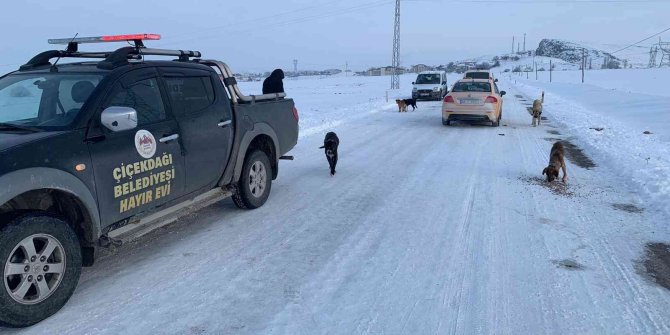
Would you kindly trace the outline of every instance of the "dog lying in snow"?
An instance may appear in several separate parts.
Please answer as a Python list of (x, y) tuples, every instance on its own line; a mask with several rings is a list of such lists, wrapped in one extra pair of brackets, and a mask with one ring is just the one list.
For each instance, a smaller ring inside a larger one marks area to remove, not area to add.
[(542, 92), (542, 94), (541, 99), (538, 99), (534, 100), (532, 108), (532, 126), (536, 127), (534, 126), (540, 125), (541, 121), (541, 116), (543, 107), (544, 97), (544, 92)]
[(552, 147), (550, 153), (549, 165), (542, 171), (542, 175), (546, 175), (548, 183), (559, 177), (559, 169), (563, 170), (563, 176), (562, 181), (565, 182), (567, 181), (566, 165), (564, 159), (564, 147), (560, 142), (556, 142)]
[(399, 112), (407, 112), (407, 107), (412, 105), (413, 111), (417, 108), (416, 102), (416, 99), (396, 99), (396, 102), (398, 106), (399, 110)]
[(321, 149), (325, 149), (325, 153), (330, 169), (330, 173), (332, 177), (336, 172), (335, 168), (337, 164), (338, 158), (338, 153), (339, 139), (335, 132), (328, 132), (324, 139), (324, 145), (319, 148)]

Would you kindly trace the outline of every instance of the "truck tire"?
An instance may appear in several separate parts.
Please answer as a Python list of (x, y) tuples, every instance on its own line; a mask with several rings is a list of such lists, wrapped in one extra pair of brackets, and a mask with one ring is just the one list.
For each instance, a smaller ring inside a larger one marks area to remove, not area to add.
[(2, 277), (3, 282), (0, 286), (0, 326), (25, 327), (38, 323), (59, 311), (71, 297), (79, 281), (82, 263), (81, 248), (76, 234), (66, 222), (42, 212), (32, 212), (15, 218), (0, 228), (0, 254)]
[(268, 198), (271, 190), (272, 180), (271, 164), (268, 157), (263, 151), (255, 150), (249, 154), (246, 158), (242, 169), (242, 173), (234, 194), (232, 198), (237, 207), (243, 209), (254, 209), (262, 206)]

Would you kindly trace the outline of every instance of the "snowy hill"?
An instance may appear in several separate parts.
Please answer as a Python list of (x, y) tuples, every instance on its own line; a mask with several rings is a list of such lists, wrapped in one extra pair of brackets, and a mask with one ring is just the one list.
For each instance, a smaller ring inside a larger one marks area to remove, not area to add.
[(587, 59), (587, 66), (591, 66), (594, 68), (602, 68), (606, 61), (606, 68), (617, 68), (623, 66), (624, 60), (620, 59), (608, 52), (592, 47), (578, 43), (554, 39), (542, 39), (536, 51), (536, 55), (557, 58), (570, 63), (579, 64), (584, 54)]
[(589, 43), (585, 42), (581, 43), (555, 39), (542, 39), (534, 53), (532, 51), (502, 54), (498, 55), (485, 55), (464, 60), (451, 62), (445, 67), (448, 72), (463, 72), (470, 68), (490, 68), (495, 72), (534, 71), (536, 63), (538, 71), (548, 71), (551, 63), (554, 71), (561, 71), (580, 70), (583, 53), (587, 60), (586, 69), (618, 69), (626, 67), (645, 68), (646, 64), (645, 56), (637, 49), (620, 57), (614, 56), (611, 50), (619, 50), (621, 46)]

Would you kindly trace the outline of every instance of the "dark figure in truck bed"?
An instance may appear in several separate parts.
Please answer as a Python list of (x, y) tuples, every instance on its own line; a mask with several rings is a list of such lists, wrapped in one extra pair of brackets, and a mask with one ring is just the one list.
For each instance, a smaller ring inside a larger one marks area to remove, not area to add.
[(279, 93), (283, 93), (284, 91), (283, 85), (284, 73), (281, 69), (275, 69), (268, 78), (265, 79), (263, 83), (263, 88), (262, 93), (264, 94)]

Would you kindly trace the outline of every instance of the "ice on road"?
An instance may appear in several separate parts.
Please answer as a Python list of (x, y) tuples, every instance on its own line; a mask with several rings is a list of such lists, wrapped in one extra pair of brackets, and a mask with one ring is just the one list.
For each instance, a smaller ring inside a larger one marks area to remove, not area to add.
[[(543, 127), (531, 128), (524, 95), (503, 79), (499, 84), (506, 92), (502, 125), (498, 128), (473, 125), (442, 126), (440, 119), (440, 102), (419, 102), (416, 112), (401, 113), (383, 98), (386, 79), (339, 78), (286, 83), (301, 112), (303, 132), (292, 161), (282, 162), (268, 202), (260, 209), (250, 211), (236, 210), (229, 198), (190, 215), (98, 261), (94, 267), (85, 269), (79, 286), (72, 299), (59, 313), (32, 328), (0, 331), (9, 334), (573, 334), (581, 333), (670, 334), (670, 292), (641, 275), (638, 262), (648, 241), (668, 241), (668, 227), (648, 210), (640, 212), (623, 211), (613, 204), (630, 204), (645, 209), (636, 190), (599, 160), (595, 168), (585, 169), (568, 160), (568, 186), (548, 188), (540, 179), (553, 140), (572, 140), (548, 110)], [(321, 145), (325, 131), (336, 131), (341, 141), (337, 176), (331, 178)], [(309, 96), (312, 87), (329, 84), (343, 89), (323, 90), (321, 96)]]

